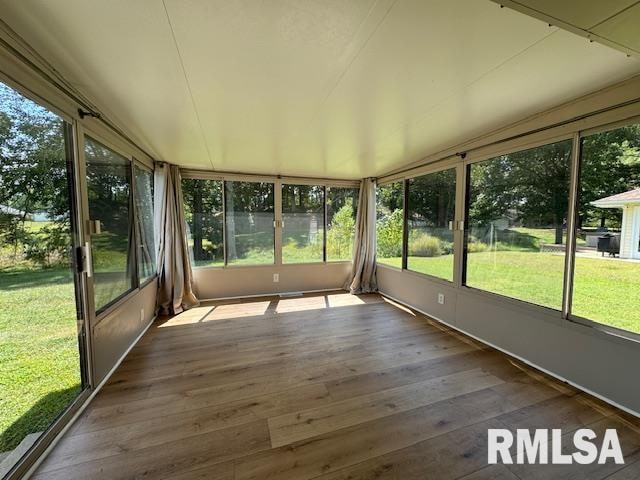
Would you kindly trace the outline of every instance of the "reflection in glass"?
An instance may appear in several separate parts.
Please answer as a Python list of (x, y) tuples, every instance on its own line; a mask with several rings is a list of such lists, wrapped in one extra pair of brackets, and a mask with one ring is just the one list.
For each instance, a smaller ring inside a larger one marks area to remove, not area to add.
[(227, 258), (227, 264), (244, 264), (249, 265), (274, 263), (274, 184), (263, 182), (249, 182), (225, 181), (226, 238)]
[(282, 258), (284, 263), (323, 262), (324, 230), (324, 188), (320, 186), (282, 184), (282, 217), (283, 221), (282, 236)]
[(223, 227), (224, 223), (223, 212), (223, 180), (182, 179), (182, 187), (185, 217), (188, 226), (189, 236), (188, 240), (192, 264), (196, 266), (224, 266), (224, 258)]
[(566, 231), (569, 191), (569, 164), (572, 141), (567, 140), (522, 151), (503, 155), (469, 166), (467, 225), (465, 243), (466, 285), (555, 309), (562, 308)]
[(452, 226), (455, 216), (456, 184), (456, 169), (450, 169), (409, 179), (408, 224), (409, 233), (408, 238), (407, 269), (452, 281), (454, 264), (453, 253), (453, 231)]
[(137, 239), (138, 237), (138, 268), (141, 284), (155, 275), (156, 267), (156, 255), (154, 243), (153, 200), (153, 172), (145, 169), (135, 164), (134, 169), (135, 192)]
[(99, 311), (132, 289), (136, 267), (133, 249), (130, 208), (131, 162), (90, 137), (85, 137), (85, 156), (90, 219), (100, 223), (100, 232), (91, 235), (95, 308)]

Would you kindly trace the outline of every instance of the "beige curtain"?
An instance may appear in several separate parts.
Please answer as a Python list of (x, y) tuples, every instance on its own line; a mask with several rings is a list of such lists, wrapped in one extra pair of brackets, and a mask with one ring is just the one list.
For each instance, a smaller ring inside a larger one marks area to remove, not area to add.
[(376, 181), (372, 178), (368, 178), (361, 181), (356, 224), (352, 272), (346, 287), (352, 294), (368, 293), (377, 291), (376, 262)]
[(156, 302), (159, 314), (175, 314), (199, 304), (192, 288), (192, 272), (188, 252), (186, 226), (184, 216), (180, 171), (177, 166), (165, 164), (156, 166), (154, 181), (154, 229), (157, 252), (158, 293)]

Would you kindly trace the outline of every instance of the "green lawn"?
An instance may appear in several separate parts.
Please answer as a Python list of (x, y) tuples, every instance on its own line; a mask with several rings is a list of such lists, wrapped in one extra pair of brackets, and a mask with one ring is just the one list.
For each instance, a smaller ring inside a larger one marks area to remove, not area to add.
[(80, 385), (78, 348), (75, 315), (74, 289), (68, 268), (60, 269), (31, 270), (21, 269), (0, 270), (0, 452), (11, 450), (29, 433), (44, 430), (65, 408), (78, 393)]
[[(470, 252), (468, 260), (467, 282), (469, 286), (557, 309), (561, 308), (563, 281), (564, 255), (529, 251)], [(593, 258), (577, 257), (572, 310), (576, 315), (640, 334), (640, 310), (638, 306), (638, 297), (640, 290), (640, 263)], [(444, 278), (450, 278), (452, 273), (452, 254), (438, 257), (409, 257), (408, 264), (412, 270)], [(377, 262), (400, 268), (402, 259), (397, 258), (380, 258)]]

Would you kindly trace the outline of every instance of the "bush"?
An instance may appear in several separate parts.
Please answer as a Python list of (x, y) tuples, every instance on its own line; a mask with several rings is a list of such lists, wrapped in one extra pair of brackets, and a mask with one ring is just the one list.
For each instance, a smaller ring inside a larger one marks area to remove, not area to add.
[(401, 209), (396, 209), (389, 215), (377, 221), (377, 255), (382, 258), (386, 258), (401, 257), (402, 253), (403, 223), (403, 213)]
[(69, 262), (68, 254), (70, 247), (70, 240), (68, 232), (64, 225), (54, 225), (43, 227), (38, 233), (31, 233), (25, 236), (23, 240), (25, 258), (40, 266), (49, 267), (56, 265), (64, 264)]
[(469, 241), (467, 244), (467, 252), (470, 253), (484, 252), (488, 249), (488, 245), (486, 243), (473, 240), (475, 241)]
[(420, 232), (415, 232), (409, 240), (409, 255), (423, 257), (434, 257), (443, 255), (444, 253), (442, 242), (439, 238)]

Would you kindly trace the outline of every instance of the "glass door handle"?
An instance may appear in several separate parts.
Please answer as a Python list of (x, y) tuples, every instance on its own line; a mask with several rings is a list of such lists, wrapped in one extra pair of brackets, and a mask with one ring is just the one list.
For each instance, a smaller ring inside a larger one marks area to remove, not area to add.
[(87, 277), (91, 278), (93, 275), (93, 270), (91, 252), (91, 247), (90, 242), (87, 241), (82, 248), (83, 253), (82, 258), (83, 263), (82, 266), (83, 271), (87, 273)]

